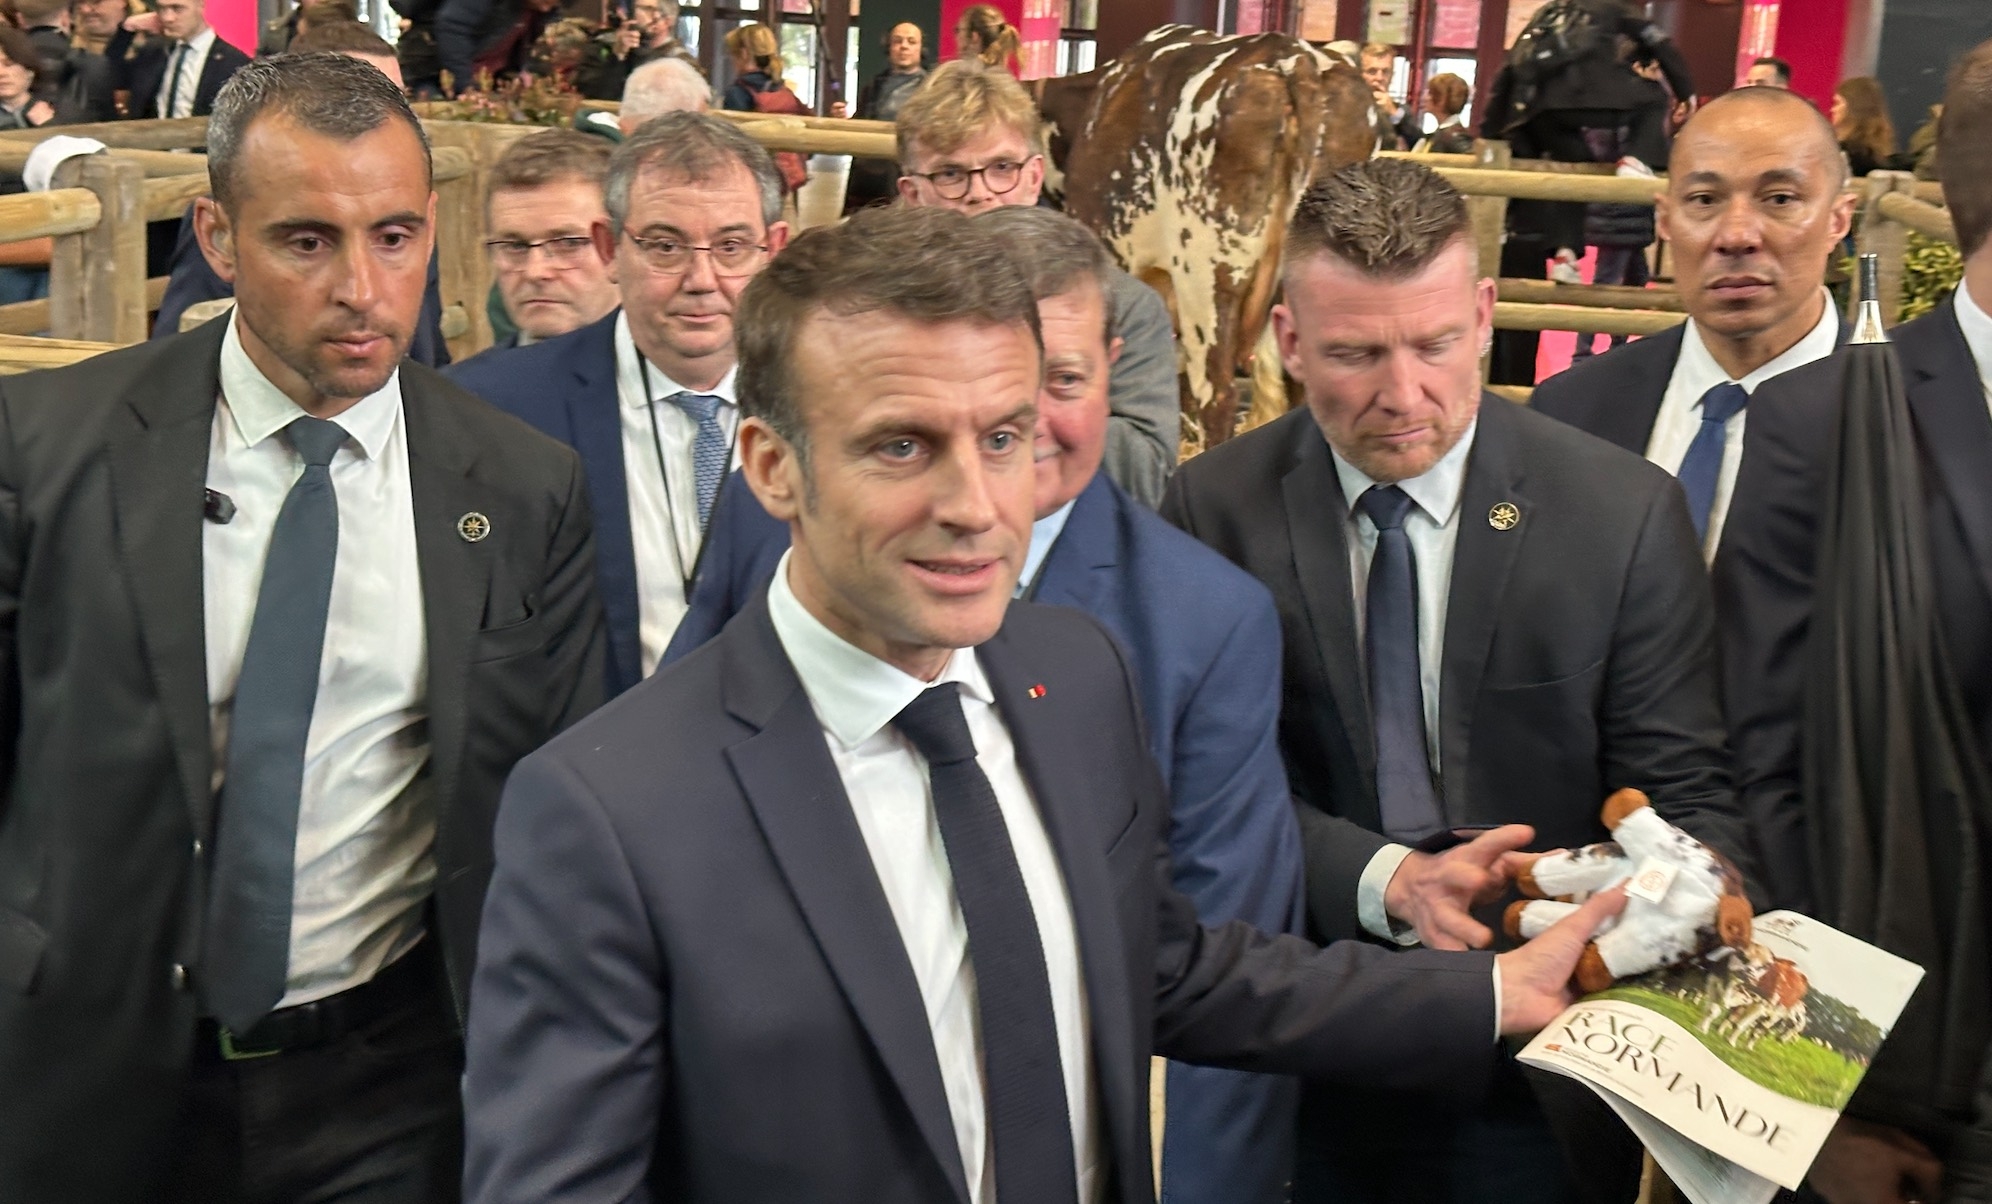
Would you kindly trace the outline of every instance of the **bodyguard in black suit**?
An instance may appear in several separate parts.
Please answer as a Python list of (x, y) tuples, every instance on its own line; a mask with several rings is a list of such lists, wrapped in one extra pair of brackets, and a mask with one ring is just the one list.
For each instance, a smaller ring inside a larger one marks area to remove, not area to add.
[[(1735, 857), (1743, 852), (1717, 706), (1711, 600), (1679, 489), (1662, 471), (1586, 435), (1480, 393), (1476, 360), (1491, 329), (1493, 282), (1477, 279), (1464, 201), (1424, 167), (1378, 160), (1347, 169), (1306, 193), (1289, 230), (1285, 304), (1273, 311), (1286, 369), (1305, 386), (1308, 407), (1192, 459), (1173, 479), (1162, 513), (1256, 575), (1275, 594), (1286, 641), (1281, 739), (1306, 841), (1311, 915), (1323, 935), (1342, 935), (1358, 915), (1372, 935), (1398, 937), (1397, 918), (1457, 947), (1460, 933), (1434, 934), (1402, 911), (1384, 885), (1420, 868), (1403, 846), (1460, 825), (1528, 822), (1546, 847), (1604, 840), (1598, 806), (1614, 788), (1642, 788), (1667, 817)], [(1381, 1093), (1313, 1093), (1304, 1103), (1296, 1200), (1560, 1201), (1580, 1198), (1512, 1066), (1482, 1107), (1448, 1115)], [(1602, 1161), (1583, 1176), (1602, 1199), (1636, 1186), (1636, 1146), (1605, 1158), (1588, 1138), (1571, 1156)]]
[(1805, 98), (1775, 88), (1738, 89), (1708, 104), (1683, 127), (1673, 147), (1668, 191), (1658, 198), (1657, 221), (1674, 253), (1676, 288), (1690, 317), (1685, 324), (1581, 362), (1539, 384), (1530, 402), (1534, 408), (1644, 457), (1680, 478), (1708, 558), (1720, 539), (1744, 445), (1748, 402), (1761, 382), (1832, 353), (1842, 325), (1823, 283), (1827, 262), (1847, 232), (1856, 198), (1844, 192), (1845, 169), (1832, 128)]
[[(209, 116), (221, 90), (235, 72), (250, 61), (250, 56), (219, 37), (204, 18), (204, 0), (160, 0), (153, 13), (129, 19), (106, 45), (105, 56), (112, 65), (117, 87), (128, 94), (124, 116), (133, 119)], [(135, 47), (133, 22), (142, 22), (141, 30), (158, 35)]]
[[(238, 292), (235, 314), (192, 331), (0, 387), (0, 695), (0, 1083), (0, 1195), (10, 1200), (113, 1204), (240, 1199), (451, 1200), (459, 1168), (461, 1025), (499, 790), (513, 763), (600, 699), (601, 631), (584, 494), (575, 456), (404, 358), (422, 290), (434, 211), (427, 157), (407, 103), (377, 70), (340, 55), (306, 55), (255, 63), (256, 89), (225, 94), (214, 118), (210, 162), (218, 201), (199, 201), (203, 247)], [(376, 123), (357, 138), (316, 132), (293, 115), (302, 99), (331, 93)]]
[[(1833, 587), (1822, 566), (1821, 517), (1836, 473), (1845, 365), (1840, 355), (1767, 382), (1750, 428), (1728, 534), (1715, 564), (1716, 603), (1722, 618), (1725, 692), (1740, 791), (1774, 904), (1831, 916), (1844, 906), (1817, 868), (1838, 874), (1842, 857), (1858, 863), (1862, 855), (1815, 848), (1804, 766), (1819, 751), (1806, 746), (1809, 683), (1820, 655), (1811, 639), (1816, 599)], [(1946, 199), (1965, 258), (1964, 283), (1932, 312), (1889, 333), (1899, 361), (1921, 467), (1933, 596), (1927, 600), (1965, 717), (1961, 742), (1992, 761), (1992, 43), (1982, 44), (1958, 61), (1946, 91), (1939, 150)], [(1992, 1201), (1992, 1073), (1969, 1058), (1946, 1058), (1949, 1082), (1906, 1083), (1887, 1070), (1886, 1053), (1851, 1104), (1809, 1174), (1809, 1186), (1834, 1204), (1893, 1204), (1919, 1195), (1923, 1200)], [(1951, 1033), (1984, 1032), (1986, 1000), (1977, 1015), (1952, 1011), (1944, 994), (1904, 1018), (1896, 1036), (1910, 1059), (1955, 1049)], [(1927, 878), (1939, 895), (1939, 913), (1960, 926), (1970, 921), (1941, 911), (1945, 899), (1969, 898), (1971, 860), (1955, 838), (1931, 842)], [(1957, 1072), (1978, 1072), (1976, 1099), (1959, 1099)], [(1883, 915), (1894, 899), (1883, 896), (1870, 909)]]
[[(749, 285), (740, 302), (741, 469), (765, 509), (791, 526), (792, 546), (767, 593), (695, 653), (655, 674), (521, 764), (505, 794), (474, 993), (467, 1076), (467, 1194), (476, 1201), (859, 1201), (898, 1204), (1153, 1200), (1146, 1083), (1150, 1051), (1197, 1061), (1439, 1091), (1480, 1078), (1496, 1017), (1487, 955), (1313, 947), (1233, 925), (1207, 931), (1168, 884), (1167, 801), (1145, 747), (1134, 682), (1116, 644), (1087, 616), (1010, 600), (1030, 539), (1035, 496), (1031, 440), (1042, 367), (1034, 296), (997, 234), (945, 209), (892, 207), (804, 235)], [(1499, 1027), (1520, 1032), (1554, 1017), (1580, 936), (1611, 907), (1607, 895), (1581, 919), (1501, 961)]]

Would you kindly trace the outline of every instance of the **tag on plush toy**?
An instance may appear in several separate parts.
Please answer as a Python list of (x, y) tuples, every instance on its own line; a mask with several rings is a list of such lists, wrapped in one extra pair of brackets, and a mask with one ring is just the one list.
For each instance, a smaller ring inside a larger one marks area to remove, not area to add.
[(1641, 862), (1634, 874), (1625, 883), (1625, 894), (1657, 905), (1663, 901), (1679, 871), (1678, 866), (1656, 857), (1650, 857)]

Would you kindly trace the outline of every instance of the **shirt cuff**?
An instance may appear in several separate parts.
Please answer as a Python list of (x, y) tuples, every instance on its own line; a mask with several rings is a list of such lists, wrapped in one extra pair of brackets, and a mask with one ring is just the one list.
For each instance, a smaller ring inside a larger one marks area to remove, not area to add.
[(1375, 853), (1360, 876), (1357, 886), (1357, 906), (1359, 923), (1365, 931), (1379, 938), (1406, 947), (1419, 944), (1414, 928), (1388, 916), (1384, 901), (1387, 887), (1402, 863), (1414, 850), (1400, 844), (1387, 844)]
[(1502, 977), (1500, 964), (1497, 957), (1492, 963), (1492, 982), (1494, 997), (1494, 1040), (1499, 1043), (1502, 1036)]

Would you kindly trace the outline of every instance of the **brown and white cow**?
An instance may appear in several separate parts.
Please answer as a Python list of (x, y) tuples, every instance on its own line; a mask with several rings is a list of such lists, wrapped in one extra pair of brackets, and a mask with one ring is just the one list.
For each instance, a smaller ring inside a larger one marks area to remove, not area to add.
[(1287, 219), (1310, 180), (1368, 156), (1376, 149), (1372, 94), (1353, 65), (1286, 34), (1222, 36), (1180, 25), (1160, 26), (1099, 71), (1046, 81), (1039, 100), (1048, 125), (1051, 173), (1046, 191), (1062, 197), (1065, 210), (1100, 234), (1128, 271), (1162, 293), (1177, 327), (1185, 420), (1183, 449), (1185, 456), (1229, 437), (1237, 420), (1234, 380), (1267, 323)]

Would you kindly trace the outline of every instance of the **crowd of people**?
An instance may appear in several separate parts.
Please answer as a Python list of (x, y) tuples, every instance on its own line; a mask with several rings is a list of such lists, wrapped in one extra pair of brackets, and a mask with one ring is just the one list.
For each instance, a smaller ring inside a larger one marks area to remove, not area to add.
[[(1462, 196), (1425, 166), (1373, 159), (1313, 183), (1288, 224), (1273, 334), (1305, 404), (1178, 467), (1176, 357), (1167, 308), (1078, 223), (1039, 205), (1046, 153), (1030, 94), (984, 54), (930, 68), (901, 26), (861, 110), (896, 122), (892, 201), (800, 234), (786, 222), (784, 172), (667, 50), (629, 71), (614, 137), (554, 128), (516, 140), (491, 168), (485, 215), (503, 342), (459, 364), (439, 349), (431, 160), (399, 54), (365, 28), (314, 7), (208, 97), (210, 184), (183, 227), (170, 297), (233, 303), (224, 316), (0, 388), (0, 1083), (0, 1188), (5, 1199), (90, 1202), (568, 1200), (1153, 1201), (1149, 1056), (1169, 1057), (1159, 1167), (1168, 1198), (1298, 1204), (1626, 1204), (1639, 1192), (1639, 1144), (1588, 1090), (1520, 1067), (1509, 1043), (1561, 1012), (1585, 941), (1621, 902), (1607, 892), (1529, 943), (1506, 944), (1483, 922), (1524, 851), (1602, 841), (1599, 804), (1624, 786), (1739, 867), (1755, 902), (1843, 920), (1848, 849), (1807, 793), (1811, 597), (1826, 586), (1816, 514), (1833, 479), (1842, 327), (1823, 274), (1852, 217), (1839, 124), (1780, 87), (1739, 88), (1686, 119), (1653, 221), (1674, 247), (1683, 326), (1591, 357), (1514, 407), (1481, 389), (1495, 306)], [(1968, 274), (1953, 300), (1897, 335), (1926, 464), (1939, 619), (1977, 756), (1992, 756), (1992, 43), (1953, 71), (1937, 148)], [(1944, 1007), (1912, 1008), (1816, 1164), (1802, 1198), (1843, 1204), (1992, 1200), (1992, 1075), (1985, 961), (1960, 955)], [(1969, 858), (1946, 852), (1915, 878), (1964, 952), (1992, 931)], [(777, 82), (779, 51), (750, 33), (728, 50)], [(152, 81), (159, 113), (207, 90), (206, 76)], [(199, 34), (162, 1), (175, 62)]]

